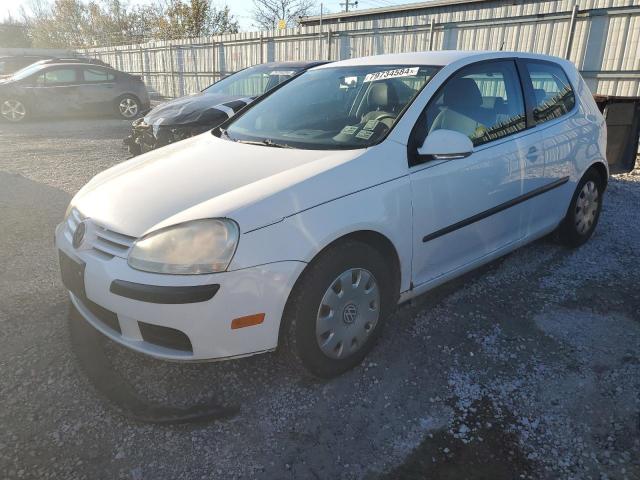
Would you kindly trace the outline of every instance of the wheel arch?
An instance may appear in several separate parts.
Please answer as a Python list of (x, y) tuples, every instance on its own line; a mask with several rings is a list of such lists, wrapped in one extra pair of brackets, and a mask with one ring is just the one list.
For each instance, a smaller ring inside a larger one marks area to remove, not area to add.
[(303, 270), (299, 274), (290, 291), (283, 310), (282, 320), (279, 326), (278, 341), (278, 345), (282, 344), (282, 337), (285, 326), (284, 318), (291, 302), (292, 298), (295, 294), (299, 284), (308, 268), (319, 260), (324, 253), (333, 248), (343, 243), (351, 241), (356, 241), (367, 244), (377, 250), (387, 262), (390, 268), (393, 277), (394, 293), (394, 299), (397, 303), (400, 295), (402, 268), (399, 254), (397, 248), (387, 236), (375, 230), (365, 229), (350, 232), (342, 235), (329, 242), (316, 253)]
[(137, 101), (140, 108), (142, 108), (142, 101), (139, 96), (135, 93), (130, 91), (125, 91), (120, 93), (113, 99), (114, 106), (117, 111), (119, 104), (119, 102), (125, 97), (132, 97)]
[(142, 102), (139, 96), (135, 92), (129, 91), (125, 91), (120, 93), (116, 96), (114, 100), (117, 102), (118, 101), (124, 97), (129, 96), (134, 97), (138, 102)]
[(602, 162), (599, 161), (592, 164), (585, 170), (580, 178), (581, 178), (585, 175), (590, 171), (596, 171), (603, 181), (603, 189), (606, 190), (608, 182), (609, 171), (606, 165)]

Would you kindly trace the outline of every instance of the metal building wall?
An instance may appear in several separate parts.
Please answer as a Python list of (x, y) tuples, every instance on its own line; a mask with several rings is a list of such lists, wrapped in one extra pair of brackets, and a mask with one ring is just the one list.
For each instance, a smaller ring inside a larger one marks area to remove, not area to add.
[[(257, 32), (135, 45), (89, 49), (86, 53), (108, 62), (118, 69), (143, 76), (145, 82), (162, 96), (175, 97), (200, 90), (222, 76), (254, 64), (265, 62), (308, 59), (340, 59), (386, 53), (447, 49), (524, 51), (564, 56), (570, 36), (573, 0), (519, 0), (471, 0), (440, 6), (437, 1), (423, 8), (410, 10), (382, 9), (369, 15), (355, 14), (347, 22), (329, 17), (323, 23), (322, 28), (311, 19), (308, 26), (281, 31)], [(610, 95), (640, 96), (640, 0), (579, 0), (573, 39), (569, 57), (579, 67), (593, 92)]]

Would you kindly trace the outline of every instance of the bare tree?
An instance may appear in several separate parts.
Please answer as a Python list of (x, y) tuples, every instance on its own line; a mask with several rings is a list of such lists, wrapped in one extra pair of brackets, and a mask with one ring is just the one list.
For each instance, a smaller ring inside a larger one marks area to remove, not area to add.
[(254, 8), (252, 17), (258, 27), (267, 30), (276, 28), (279, 20), (284, 20), (287, 26), (290, 27), (297, 25), (301, 16), (302, 17), (310, 15), (315, 8), (317, 2), (313, 0), (253, 0)]
[(21, 12), (23, 24), (30, 42), (35, 47), (52, 47), (57, 48), (103, 46), (142, 42), (147, 40), (162, 39), (190, 38), (221, 33), (237, 33), (239, 25), (227, 6), (219, 8), (213, 5), (211, 0), (155, 0), (150, 4), (131, 7), (123, 0), (55, 0), (50, 3), (46, 0), (31, 0), (28, 14), (25, 8)]
[(225, 33), (237, 33), (239, 29), (239, 23), (231, 13), (228, 6), (218, 7), (212, 5), (211, 0), (165, 0), (163, 11), (157, 20), (158, 31), (157, 36), (163, 39), (188, 38)]
[(9, 13), (4, 20), (0, 21), (0, 48), (5, 47), (31, 47), (31, 42), (27, 34), (26, 26), (20, 22), (16, 21)]

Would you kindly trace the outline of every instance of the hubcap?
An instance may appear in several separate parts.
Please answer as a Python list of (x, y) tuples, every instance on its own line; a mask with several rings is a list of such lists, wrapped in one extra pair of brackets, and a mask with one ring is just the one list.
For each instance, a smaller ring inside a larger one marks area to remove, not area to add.
[(316, 324), (316, 336), (318, 344), (323, 353), (331, 358), (342, 359), (351, 355), (362, 347), (378, 322), (380, 311), (380, 294), (375, 278), (369, 271), (359, 268), (354, 268), (346, 271), (339, 275), (331, 284), (324, 294), (318, 310)]
[(138, 106), (136, 101), (130, 98), (125, 98), (120, 101), (119, 108), (121, 114), (126, 117), (132, 117), (136, 115), (138, 111)]
[(5, 100), (2, 104), (0, 111), (3, 117), (10, 121), (17, 122), (23, 119), (26, 113), (26, 110), (24, 106), (20, 101), (16, 100)]
[(594, 181), (588, 181), (583, 187), (578, 196), (576, 204), (575, 218), (576, 224), (576, 228), (579, 234), (583, 235), (588, 232), (595, 222), (599, 204), (599, 196), (597, 187)]

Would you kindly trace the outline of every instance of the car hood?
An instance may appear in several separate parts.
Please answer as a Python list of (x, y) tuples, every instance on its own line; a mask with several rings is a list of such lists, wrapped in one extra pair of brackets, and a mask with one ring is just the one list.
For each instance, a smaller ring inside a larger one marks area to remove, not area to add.
[(154, 126), (165, 125), (185, 125), (190, 124), (201, 125), (205, 124), (214, 127), (229, 117), (228, 113), (229, 107), (221, 109), (215, 107), (227, 103), (242, 99), (245, 100), (243, 105), (239, 105), (234, 112), (251, 101), (246, 97), (215, 94), (197, 93), (182, 97), (160, 104), (145, 115), (144, 120), (146, 124)]
[[(307, 194), (273, 200), (274, 195), (281, 194), (292, 186), (318, 176), (322, 172), (346, 163), (362, 154), (365, 150), (328, 151), (287, 149), (245, 144), (219, 139), (208, 132), (147, 153), (118, 165), (98, 175), (79, 191), (72, 203), (82, 214), (117, 232), (136, 237), (163, 227), (199, 218), (230, 217), (237, 221), (244, 232), (280, 221), (287, 215), (326, 200), (327, 195), (335, 196), (349, 192), (332, 192), (337, 182), (331, 187), (303, 189)], [(349, 182), (348, 191), (357, 188), (359, 182)]]

